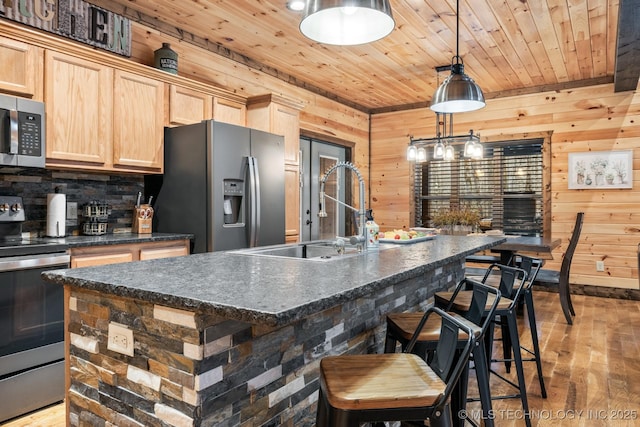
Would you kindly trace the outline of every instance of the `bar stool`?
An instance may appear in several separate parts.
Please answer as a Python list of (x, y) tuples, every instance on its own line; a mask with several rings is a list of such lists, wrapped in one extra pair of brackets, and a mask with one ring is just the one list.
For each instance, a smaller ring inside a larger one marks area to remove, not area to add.
[[(471, 300), (467, 302), (468, 308), (459, 314), (462, 318), (471, 323), (477, 335), (476, 341), (472, 353), (482, 405), (483, 414), (486, 421), (484, 426), (493, 427), (493, 422), (489, 384), (487, 355), (481, 340), (491, 324), (491, 320), (500, 300), (500, 290), (468, 278), (464, 278), (457, 285), (453, 293), (451, 305), (461, 291), (471, 289)], [(411, 339), (422, 317), (422, 313), (389, 313), (386, 320), (386, 328), (385, 353), (394, 353), (398, 342), (404, 351)], [(439, 337), (439, 324), (428, 320), (417, 337), (413, 352), (426, 357), (430, 350), (434, 349)], [(452, 412), (456, 413), (466, 407), (466, 398), (468, 379), (468, 368), (462, 373), (458, 388), (452, 396)], [(454, 424), (463, 425), (463, 420), (454, 420)], [(461, 336), (459, 344), (464, 344), (465, 337)], [(449, 312), (449, 306), (444, 310)]]
[[(503, 327), (503, 338), (508, 336), (509, 342), (502, 347), (509, 346), (513, 351), (518, 383), (514, 383), (489, 367), (489, 371), (518, 390), (517, 394), (505, 396), (492, 396), (491, 399), (520, 398), (523, 408), (526, 426), (531, 426), (525, 380), (521, 354), (516, 315), (517, 303), (525, 287), (526, 272), (520, 268), (497, 264), (492, 264), (486, 272), (482, 282), (487, 282), (490, 276), (497, 275), (500, 279), (497, 287), (503, 296), (495, 312), (495, 316), (491, 316), (492, 321), (498, 316)], [(462, 312), (468, 308), (467, 302), (471, 297), (471, 291), (466, 291), (452, 300), (453, 292), (439, 292), (435, 294), (435, 305), (439, 307), (450, 307), (452, 311)], [(486, 353), (492, 355), (493, 330), (491, 326), (484, 337)], [(467, 399), (471, 401), (477, 399)]]
[[(423, 315), (404, 353), (327, 356), (320, 361), (320, 384), (316, 427), (356, 427), (365, 422), (398, 421), (418, 421), (429, 420), (431, 426), (450, 426), (452, 417), (448, 401), (467, 363), (476, 339), (474, 330), (464, 321), (432, 306)], [(411, 351), (423, 327), (432, 315), (440, 318), (440, 334), (437, 346), (429, 363)], [(465, 345), (460, 349), (458, 338), (462, 335), (466, 336)], [(458, 354), (454, 364), (454, 353)]]
[[(517, 266), (527, 273), (523, 291), (521, 293), (522, 302), (526, 308), (529, 324), (533, 349), (529, 349), (521, 345), (520, 348), (533, 357), (521, 359), (524, 362), (534, 361), (536, 365), (542, 397), (546, 399), (547, 395), (543, 374), (537, 327), (532, 288), (539, 271), (544, 263), (542, 259), (531, 257), (524, 255), (515, 255), (508, 264)], [(511, 357), (511, 345), (508, 333), (503, 333), (503, 354), (505, 355), (503, 359), (491, 359), (491, 362), (504, 362), (506, 371), (510, 372), (511, 361), (514, 361)], [(499, 280), (497, 275), (490, 275), (480, 277), (472, 276), (471, 277), (495, 287), (499, 287)], [(517, 284), (516, 282), (511, 299), (516, 299)], [(509, 327), (504, 321), (501, 328)], [(519, 306), (521, 300), (517, 300)]]

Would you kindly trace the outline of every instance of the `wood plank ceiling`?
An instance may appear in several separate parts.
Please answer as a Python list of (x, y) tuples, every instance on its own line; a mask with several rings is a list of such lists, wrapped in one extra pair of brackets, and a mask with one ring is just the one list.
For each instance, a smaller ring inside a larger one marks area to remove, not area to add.
[[(287, 10), (285, 0), (87, 0), (91, 2), (172, 35), (190, 39), (197, 44), (364, 111), (373, 113), (426, 106), (437, 86), (450, 72), (436, 72), (436, 67), (449, 64), (455, 54), (456, 38), (455, 0), (390, 0), (396, 27), (389, 36), (371, 44), (347, 47), (322, 45), (305, 38), (298, 29), (302, 13)], [(636, 90), (640, 73), (640, 0), (460, 0), (460, 53), (467, 73), (480, 85), (488, 99), (502, 96), (615, 81), (617, 91)]]

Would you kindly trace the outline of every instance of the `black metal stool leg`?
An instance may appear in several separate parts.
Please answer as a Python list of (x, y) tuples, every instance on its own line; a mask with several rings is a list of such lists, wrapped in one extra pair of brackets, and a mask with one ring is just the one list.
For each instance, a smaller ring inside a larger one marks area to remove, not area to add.
[(546, 399), (547, 396), (542, 369), (541, 356), (538, 339), (537, 328), (535, 314), (533, 297), (531, 289), (528, 289), (525, 293), (524, 298), (527, 309), (530, 329), (531, 333), (534, 357), (536, 363), (539, 380), (541, 391), (541, 396)]
[(508, 323), (515, 363), (518, 380), (518, 386), (522, 403), (525, 419), (526, 427), (531, 427), (531, 421), (529, 411), (527, 395), (525, 381), (523, 365), (520, 348), (520, 345), (517, 326), (517, 322), (515, 310), (512, 310), (506, 315)]
[(476, 373), (477, 382), (478, 386), (485, 427), (494, 427), (494, 424), (491, 397), (489, 383), (489, 368), (485, 348), (482, 342), (476, 342), (473, 353), (474, 366)]

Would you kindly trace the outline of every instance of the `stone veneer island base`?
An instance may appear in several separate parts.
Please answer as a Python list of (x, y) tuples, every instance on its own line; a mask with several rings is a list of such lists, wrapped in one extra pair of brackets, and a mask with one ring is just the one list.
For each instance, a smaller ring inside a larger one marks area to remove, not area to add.
[(385, 317), (388, 312), (424, 309), (433, 293), (450, 287), (463, 276), (464, 256), (505, 241), (499, 238), (438, 236), (436, 240), (328, 262), (260, 257), (226, 253), (211, 253), (179, 258), (44, 273), (45, 279), (65, 286), (67, 355), (67, 425), (80, 426), (315, 426), (319, 361), (328, 354), (381, 352), (384, 344)]

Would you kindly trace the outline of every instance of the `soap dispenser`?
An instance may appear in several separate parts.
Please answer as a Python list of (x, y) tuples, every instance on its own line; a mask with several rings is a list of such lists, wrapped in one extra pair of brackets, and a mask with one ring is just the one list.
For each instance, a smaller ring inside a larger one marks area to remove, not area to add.
[(379, 227), (374, 221), (371, 208), (366, 211), (366, 221), (365, 226), (366, 236), (368, 240), (367, 245), (367, 249), (371, 250), (375, 250), (379, 249), (379, 239), (378, 235), (379, 231)]

